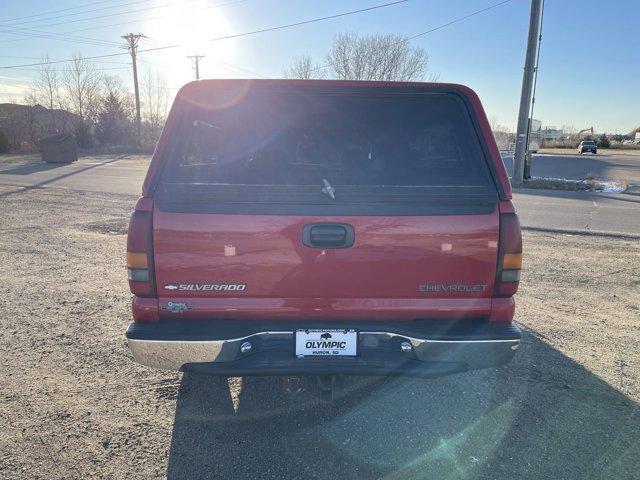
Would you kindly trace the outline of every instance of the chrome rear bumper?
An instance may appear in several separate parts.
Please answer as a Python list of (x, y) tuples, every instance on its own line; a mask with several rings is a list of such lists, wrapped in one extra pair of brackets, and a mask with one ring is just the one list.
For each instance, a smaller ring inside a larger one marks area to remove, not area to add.
[(319, 370), (338, 373), (367, 374), (399, 373), (430, 365), (446, 370), (459, 371), (498, 366), (508, 362), (513, 356), (520, 343), (520, 331), (513, 325), (509, 325), (509, 335), (502, 334), (490, 339), (486, 334), (465, 337), (458, 334), (448, 340), (441, 334), (421, 338), (385, 329), (375, 330), (360, 330), (358, 334), (358, 357), (348, 357), (296, 358), (294, 352), (294, 330), (259, 331), (248, 335), (211, 339), (198, 339), (191, 335), (187, 338), (171, 338), (171, 334), (153, 335), (140, 334), (140, 324), (133, 324), (127, 331), (128, 344), (135, 361), (150, 367), (171, 370), (194, 370), (223, 375), (267, 375), (313, 373)]
[(198, 341), (158, 340), (146, 340), (128, 339), (128, 345), (136, 362), (151, 367), (170, 370), (181, 370), (185, 364), (216, 362), (230, 362), (238, 359), (241, 355), (240, 347), (246, 340), (261, 341), (278, 340), (293, 341), (293, 332), (260, 332), (244, 337), (218, 340)]

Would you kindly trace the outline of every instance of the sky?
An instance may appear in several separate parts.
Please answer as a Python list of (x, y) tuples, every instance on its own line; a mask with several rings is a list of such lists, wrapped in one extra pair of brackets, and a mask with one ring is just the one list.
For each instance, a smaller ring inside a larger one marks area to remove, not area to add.
[[(435, 28), (497, 3), (502, 0), (414, 0), (369, 11), (285, 29), (227, 39), (217, 38), (389, 3), (391, 0), (59, 0), (1, 0), (0, 19), (0, 102), (12, 100), (20, 102), (37, 71), (37, 66), (7, 67), (35, 63), (47, 53), (52, 60), (68, 60), (75, 52), (87, 56), (125, 54), (95, 60), (106, 74), (121, 77), (127, 87), (132, 90), (131, 60), (123, 49), (121, 35), (139, 31), (147, 37), (140, 42), (139, 65), (140, 72), (159, 70), (166, 76), (172, 93), (194, 77), (192, 62), (186, 55), (203, 54), (200, 78), (279, 77), (294, 56), (309, 55), (322, 64), (335, 35), (342, 32), (397, 34), (410, 36)], [(626, 133), (640, 125), (640, 41), (640, 3), (635, 0), (546, 0), (534, 117), (547, 126), (570, 126), (578, 130), (593, 126), (597, 132)], [(429, 56), (429, 73), (438, 75), (439, 81), (466, 84), (478, 93), (491, 121), (515, 130), (522, 79), (530, 5), (530, 0), (511, 0), (496, 7), (412, 40), (413, 45), (424, 48)], [(170, 45), (180, 47), (146, 52), (142, 50)]]

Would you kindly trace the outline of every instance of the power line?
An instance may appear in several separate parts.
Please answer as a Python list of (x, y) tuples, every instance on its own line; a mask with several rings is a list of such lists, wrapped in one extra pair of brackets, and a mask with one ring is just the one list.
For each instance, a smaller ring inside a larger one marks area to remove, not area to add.
[[(128, 66), (114, 67), (102, 68), (98, 67), (98, 70), (101, 71), (123, 70), (129, 70), (131, 67), (130, 63)], [(20, 68), (15, 70), (23, 71), (40, 72), (40, 69), (32, 68)]]
[(436, 31), (469, 18), (480, 14), (497, 7), (503, 5), (512, 1), (513, 0), (504, 0), (504, 1), (497, 3), (463, 16), (441, 25), (430, 29), (412, 36), (408, 37), (408, 41), (419, 37)]
[[(69, 31), (64, 33), (74, 33), (91, 30), (95, 30), (105, 28), (127, 25), (132, 23), (136, 23), (140, 21), (139, 19), (129, 21), (110, 24), (90, 27), (79, 29)], [(233, 0), (228, 2), (212, 5), (207, 6), (201, 9), (206, 10), (230, 5), (240, 3), (246, 2), (248, 0)], [(167, 18), (171, 15), (160, 15), (158, 16), (148, 17), (144, 19), (146, 21), (155, 20), (163, 18)]]
[[(13, 26), (27, 24), (37, 22), (53, 20), (59, 18), (63, 18), (67, 17), (80, 15), (106, 10), (113, 8), (123, 7), (121, 6), (127, 7), (131, 5), (153, 1), (154, 0), (136, 0), (136, 1), (103, 7), (95, 9), (82, 11), (73, 13), (67, 13), (63, 15), (52, 16), (33, 20), (29, 20), (16, 23), (10, 23), (13, 21), (0, 21), (0, 25), (4, 25), (8, 23)], [(75, 7), (75, 9), (86, 7), (92, 4), (87, 5)], [(120, 0), (108, 0), (111, 1), (122, 1)], [(70, 9), (64, 9), (61, 11), (66, 11)], [(49, 13), (59, 13), (54, 11)], [(105, 3), (103, 1), (96, 3)]]
[[(503, 1), (465, 15), (454, 19), (448, 22), (432, 28), (423, 32), (416, 34), (406, 38), (401, 39), (398, 43), (411, 40), (431, 33), (449, 26), (464, 20), (510, 2), (513, 0), (503, 0)], [(317, 67), (313, 70), (314, 72), (328, 67), (335, 66), (332, 63), (328, 63)]]
[[(13, 35), (19, 35), (34, 38), (46, 38), (77, 43), (84, 43), (93, 45), (114, 46), (120, 45), (117, 43), (103, 40), (71, 35), (67, 33), (62, 33), (43, 31), (27, 27), (16, 27), (19, 25), (36, 22), (86, 13), (112, 8), (114, 6), (108, 6), (97, 9), (61, 15), (56, 17), (42, 18), (11, 24), (11, 20), (7, 19), (0, 21), (0, 33), (5, 33)], [(27, 18), (39, 17), (53, 13), (64, 12), (81, 8), (94, 4), (101, 4), (119, 0), (101, 0), (83, 6), (79, 6), (21, 17), (14, 18), (13, 20)], [(138, 0), (132, 3), (146, 2), (151, 0)], [(123, 6), (128, 4), (120, 4), (115, 7)], [(1, 43), (7, 43), (6, 41)]]
[[(103, 15), (94, 16), (87, 18), (78, 19), (66, 21), (51, 23), (36, 25), (33, 26), (39, 28), (81, 22), (92, 21), (96, 19), (116, 16), (134, 13), (162, 8), (175, 6), (187, 3), (191, 3), (198, 0), (183, 0), (179, 2), (160, 5), (156, 5), (148, 7), (125, 11), (112, 13)], [(141, 1), (147, 1), (145, 0), (138, 0)], [(82, 13), (88, 13), (87, 11)], [(135, 3), (140, 3), (138, 2), (132, 2)]]
[[(232, 35), (225, 37), (220, 37), (212, 40), (212, 41), (241, 36), (267, 32), (282, 29), (303, 25), (345, 16), (377, 9), (395, 5), (408, 2), (410, 0), (398, 0), (388, 3), (337, 14), (308, 20), (293, 23), (254, 31), (236, 35)], [(82, 19), (79, 19), (63, 22), (41, 25), (35, 25), (37, 28), (93, 20), (98, 18), (102, 18), (130, 13), (136, 13), (141, 11), (154, 10), (160, 8), (174, 6), (199, 0), (183, 0), (183, 1), (175, 3), (143, 8), (139, 9)]]
[[(396, 1), (365, 8), (328, 16), (278, 26), (230, 35), (220, 37), (208, 40), (212, 42), (216, 41), (247, 36), (277, 30), (303, 25), (326, 20), (364, 12), (391, 6), (407, 2), (409, 0), (398, 0)], [(138, 52), (146, 52), (163, 50), (177, 48), (181, 46), (180, 44), (171, 45), (138, 50)], [(124, 55), (127, 53), (115, 53), (111, 54), (83, 57), (88, 60)], [(33, 63), (31, 64), (26, 64), (6, 66), (0, 66), (0, 70), (20, 67), (37, 66), (42, 65), (42, 63)], [(67, 60), (63, 60), (48, 62), (44, 64), (55, 63), (63, 63), (73, 61), (71, 58)]]
[[(64, 34), (60, 34), (52, 32), (47, 32), (31, 29), (0, 26), (0, 33), (4, 33), (14, 35), (18, 35), (31, 38), (39, 38), (50, 39), (73, 42), (74, 43), (81, 43), (98, 46), (114, 46), (119, 45), (114, 42), (78, 36), (73, 36)], [(0, 42), (1, 43), (5, 43), (8, 41)], [(11, 30), (7, 30), (7, 28), (11, 28)]]
[(101, 4), (115, 1), (119, 0), (102, 0), (93, 2), (83, 5), (56, 10), (29, 15), (20, 17), (16, 17), (9, 19), (0, 20), (2, 24), (18, 20), (40, 16), (50, 15), (48, 14), (56, 13), (73, 10), (77, 9), (82, 8), (96, 4)]
[[(18, 29), (28, 32), (34, 32), (21, 34), (33, 38), (51, 38), (55, 40), (66, 41), (74, 43), (83, 43), (100, 46), (118, 46), (119, 44), (115, 42), (104, 41), (97, 39), (75, 36), (71, 36), (70, 34), (83, 31), (124, 25), (133, 23), (137, 23), (141, 20), (136, 20), (95, 27), (84, 28), (58, 34), (53, 32), (41, 31), (25, 28)], [(228, 2), (220, 4), (207, 6), (203, 9), (215, 8), (246, 1), (247, 0), (233, 0)], [(23, 39), (2, 40), (0, 43), (9, 43), (23, 41)], [(167, 15), (148, 18), (144, 20), (150, 20), (169, 17)], [(17, 28), (12, 26), (4, 27), (0, 24), (0, 33), (2, 28)], [(5, 32), (12, 34), (19, 34), (19, 32)], [(48, 35), (55, 35), (55, 37), (51, 37)], [(186, 0), (189, 1), (197, 1), (195, 0)], [(40, 25), (45, 27), (48, 25)], [(171, 5), (178, 5), (178, 3)]]
[(0, 58), (6, 58), (25, 59), (37, 59), (41, 57), (22, 56), (4, 55), (0, 55)]
[(232, 73), (238, 73), (249, 74), (259, 78), (267, 78), (265, 76), (251, 70), (241, 67), (235, 65), (219, 59), (217, 59), (216, 62), (219, 63), (222, 68), (226, 68), (228, 71), (232, 71)]
[(262, 33), (299, 26), (312, 23), (346, 16), (382, 8), (408, 2), (408, 0), (396, 0), (396, 1), (388, 3), (341, 13), (323, 17), (287, 24), (244, 33), (218, 37), (208, 40), (210, 41), (215, 41)]
[[(263, 75), (256, 72), (219, 59), (216, 59), (216, 63), (218, 63), (221, 68), (229, 72), (233, 73), (248, 74), (260, 78), (268, 78)], [(149, 61), (138, 57), (137, 60), (142, 63), (146, 64), (173, 72), (177, 71), (176, 69), (168, 66), (155, 63)], [(176, 89), (180, 89), (177, 86)]]
[[(6, 66), (0, 66), (0, 70), (12, 69), (17, 68), (33, 66), (47, 65), (52, 64), (66, 63), (74, 61), (73, 59), (66, 59), (64, 60), (60, 60), (44, 62), (25, 64)], [(127, 52), (121, 52), (117, 53), (84, 57), (82, 59), (88, 60), (92, 60), (104, 58), (108, 58), (118, 56), (127, 55)]]
[(154, 63), (142, 58), (136, 58), (139, 62), (159, 68), (174, 72), (176, 69), (171, 67), (159, 64)]
[[(99, 63), (107, 64), (120, 65), (127, 65), (131, 66), (132, 65), (128, 62), (118, 61), (108, 61), (104, 60)], [(16, 58), (31, 59), (37, 60), (37, 59), (42, 57), (33, 57), (11, 56), (6, 56), (0, 55), (0, 57)], [(41, 70), (39, 69), (24, 68), (22, 67), (16, 67), (16, 69), (24, 70), (39, 71)]]
[[(257, 34), (299, 26), (317, 22), (355, 14), (382, 8), (408, 2), (410, 0), (396, 0), (396, 1), (365, 8), (317, 18), (267, 28), (246, 32), (218, 37), (207, 40), (211, 42), (242, 37)], [(142, 52), (155, 51), (159, 50), (176, 48), (182, 45), (176, 44), (177, 45), (172, 45), (150, 48), (143, 50), (139, 50)]]

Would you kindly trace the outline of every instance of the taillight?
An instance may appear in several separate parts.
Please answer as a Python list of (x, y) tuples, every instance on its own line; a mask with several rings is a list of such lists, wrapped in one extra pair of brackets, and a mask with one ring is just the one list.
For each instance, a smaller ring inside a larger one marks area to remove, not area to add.
[(522, 240), (520, 224), (516, 213), (504, 213), (500, 215), (500, 224), (498, 260), (496, 279), (494, 289), (494, 296), (499, 297), (509, 297), (517, 293), (522, 265)]
[(154, 296), (156, 292), (154, 278), (153, 260), (152, 239), (152, 213), (149, 211), (143, 211), (135, 210), (131, 217), (128, 230), (126, 259), (126, 263), (130, 290), (134, 295), (141, 296)]

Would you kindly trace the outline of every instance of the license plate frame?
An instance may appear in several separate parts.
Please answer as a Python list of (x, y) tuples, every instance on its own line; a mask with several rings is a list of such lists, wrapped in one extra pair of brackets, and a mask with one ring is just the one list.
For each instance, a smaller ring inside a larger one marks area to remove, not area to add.
[(316, 358), (329, 357), (333, 358), (338, 357), (352, 358), (357, 357), (358, 351), (358, 332), (354, 329), (344, 329), (317, 328), (313, 329), (298, 329), (294, 331), (294, 345), (296, 358)]

